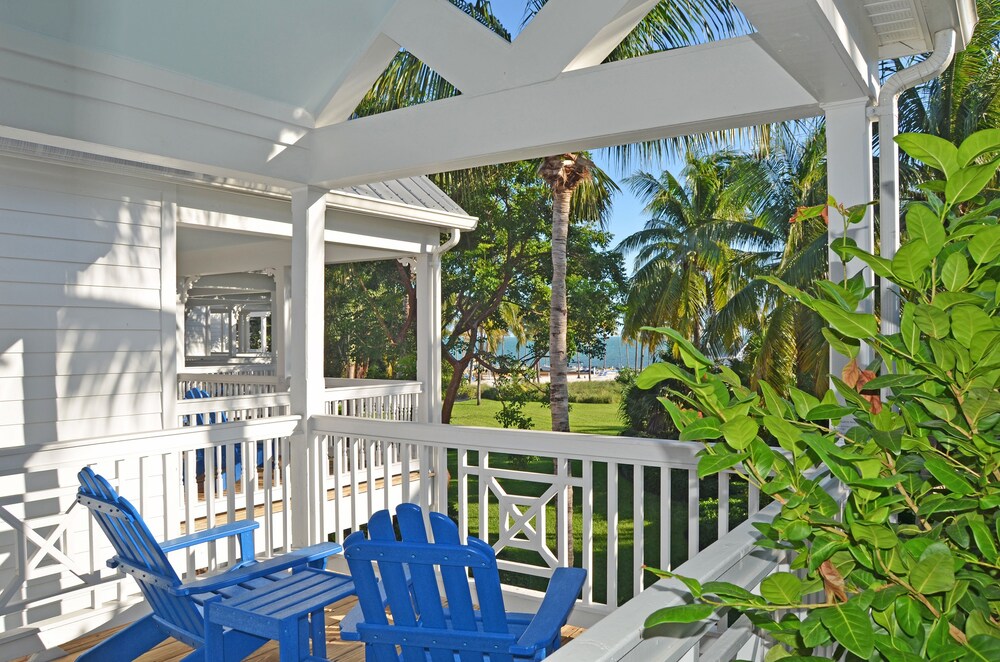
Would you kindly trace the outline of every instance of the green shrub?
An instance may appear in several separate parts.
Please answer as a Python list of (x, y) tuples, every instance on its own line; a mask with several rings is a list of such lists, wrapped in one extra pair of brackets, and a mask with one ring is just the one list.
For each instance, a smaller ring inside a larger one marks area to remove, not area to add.
[[(857, 257), (881, 278), (896, 284), (902, 300), (901, 333), (883, 335), (874, 315), (857, 312), (859, 302), (871, 293), (859, 276), (843, 282), (817, 281), (814, 296), (777, 280), (768, 281), (821, 316), (830, 327), (824, 332), (834, 349), (852, 360), (822, 400), (793, 387), (787, 400), (765, 383), (759, 393), (747, 389), (730, 369), (714, 373), (710, 361), (675, 331), (663, 329), (679, 346), (686, 367), (656, 363), (641, 374), (637, 383), (648, 386), (666, 379), (679, 385), (664, 404), (685, 439), (705, 443), (697, 472), (704, 477), (731, 468), (782, 504), (779, 516), (761, 528), (759, 546), (790, 551), (792, 572), (779, 572), (763, 580), (758, 595), (732, 584), (683, 579), (695, 599), (694, 604), (660, 610), (646, 624), (701, 621), (717, 609), (734, 608), (780, 643), (768, 655), (768, 660), (814, 655), (818, 647), (834, 645), (833, 659), (898, 660), (1000, 660), (1000, 542), (997, 537), (1000, 497), (1000, 227), (994, 214), (1000, 201), (987, 202), (980, 192), (996, 174), (1000, 160), (986, 161), (1000, 151), (1000, 130), (975, 133), (958, 148), (937, 137), (905, 134), (896, 140), (911, 157), (943, 172), (946, 180), (924, 183), (925, 202), (910, 205), (906, 218), (908, 239), (891, 260), (866, 253), (850, 239), (837, 239), (831, 246), (844, 262)], [(848, 488), (843, 508), (820, 486), (823, 477), (826, 470)], [(862, 343), (873, 349), (878, 359), (867, 367), (856, 363)], [(849, 225), (863, 219), (864, 207), (840, 210)], [(772, 448), (761, 439), (770, 433), (782, 448)], [(802, 210), (803, 215), (819, 215), (821, 208)]]

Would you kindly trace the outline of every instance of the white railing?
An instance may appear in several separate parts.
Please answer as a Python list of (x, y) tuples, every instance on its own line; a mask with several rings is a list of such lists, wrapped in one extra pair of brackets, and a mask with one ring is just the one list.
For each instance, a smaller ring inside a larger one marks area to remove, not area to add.
[[(724, 474), (702, 482), (696, 477), (698, 444), (646, 439), (444, 426), (326, 416), (314, 418), (314, 431), (326, 437), (336, 463), (346, 447), (354, 457), (376, 457), (388, 454), (399, 459), (399, 480), (378, 500), (354, 500), (350, 520), (328, 520), (325, 524), (327, 532), (340, 536), (389, 502), (410, 501), (450, 514), (458, 520), (462, 535), (473, 534), (488, 541), (496, 549), (505, 582), (529, 588), (541, 587), (556, 567), (575, 564), (589, 570), (578, 613), (582, 625), (594, 621), (652, 584), (652, 576), (643, 570), (644, 563), (669, 569), (690, 558), (758, 509), (758, 493)], [(702, 490), (714, 487), (716, 500), (709, 503), (702, 499)], [(571, 548), (569, 511), (575, 521)]]
[(421, 382), (386, 380), (367, 380), (327, 378), (325, 382), (326, 388), (326, 414), (333, 416), (343, 416), (400, 421), (412, 421), (416, 419), (422, 386)]
[[(688, 591), (681, 581), (661, 580), (619, 608), (548, 658), (554, 662), (572, 662), (580, 660), (591, 662), (721, 662), (735, 659), (762, 661), (773, 642), (761, 636), (744, 615), (733, 621), (729, 614), (697, 623), (662, 625), (649, 630), (642, 628), (646, 618), (660, 608), (686, 604)], [(771, 521), (779, 512), (780, 504), (772, 503), (676, 569), (676, 573), (705, 583), (711, 581), (729, 582), (756, 592), (764, 578), (776, 572), (788, 570), (787, 552), (755, 546), (763, 534), (752, 525)], [(828, 479), (823, 486), (842, 505), (847, 493), (837, 481)]]
[[(1, 647), (6, 651), (18, 649), (13, 640), (26, 633), (43, 646), (53, 646), (74, 638), (96, 624), (91, 619), (117, 612), (137, 599), (135, 585), (104, 565), (115, 552), (85, 509), (75, 504), (76, 473), (86, 465), (103, 475), (141, 511), (155, 537), (162, 540), (210, 526), (243, 519), (254, 519), (262, 523), (255, 536), (257, 553), (267, 555), (288, 548), (291, 538), (288, 480), (289, 437), (300, 420), (295, 416), (60, 443), (43, 447), (0, 450), (0, 597)], [(234, 541), (222, 541), (170, 556), (179, 573), (186, 576), (227, 563), (236, 553)], [(57, 621), (49, 631), (38, 624)]]
[(212, 397), (220, 397), (244, 395), (255, 395), (287, 391), (287, 383), (272, 375), (226, 374), (194, 372), (184, 372), (177, 375), (178, 384), (177, 399), (183, 400), (188, 391), (192, 389), (205, 391)]

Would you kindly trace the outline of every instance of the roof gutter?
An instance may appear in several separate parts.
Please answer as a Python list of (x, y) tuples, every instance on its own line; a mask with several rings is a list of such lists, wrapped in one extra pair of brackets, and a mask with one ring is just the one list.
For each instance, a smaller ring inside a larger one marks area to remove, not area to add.
[[(894, 139), (898, 134), (898, 98), (904, 91), (938, 76), (949, 66), (956, 52), (957, 34), (955, 29), (950, 28), (934, 33), (934, 52), (924, 61), (899, 71), (886, 80), (880, 91), (874, 113), (879, 123), (880, 223), (880, 256), (892, 260), (900, 245), (899, 149)], [(885, 335), (899, 332), (900, 304), (898, 288), (883, 280), (880, 287), (881, 307), (881, 330)]]

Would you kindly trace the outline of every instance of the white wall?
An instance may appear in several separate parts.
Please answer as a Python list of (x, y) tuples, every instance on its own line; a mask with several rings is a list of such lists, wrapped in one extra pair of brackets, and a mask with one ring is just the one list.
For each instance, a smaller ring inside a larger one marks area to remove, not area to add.
[(161, 428), (161, 353), (164, 319), (161, 309), (161, 203), (169, 191), (152, 182), (18, 159), (0, 159), (0, 447), (39, 444), (102, 435)]

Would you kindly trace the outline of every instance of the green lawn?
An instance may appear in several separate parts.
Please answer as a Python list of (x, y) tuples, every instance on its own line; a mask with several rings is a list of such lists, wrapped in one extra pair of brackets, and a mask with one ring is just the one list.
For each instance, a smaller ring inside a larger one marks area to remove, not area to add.
[[(619, 418), (617, 403), (597, 404), (574, 403), (570, 405), (570, 425), (573, 432), (592, 434), (618, 436), (625, 427)], [(453, 410), (451, 424), (458, 425), (488, 427), (499, 427), (494, 415), (500, 410), (500, 402), (483, 399), (481, 405), (477, 405), (474, 399), (456, 402)], [(551, 430), (551, 416), (549, 408), (537, 402), (527, 402), (524, 408), (524, 414), (532, 419), (535, 430)]]

